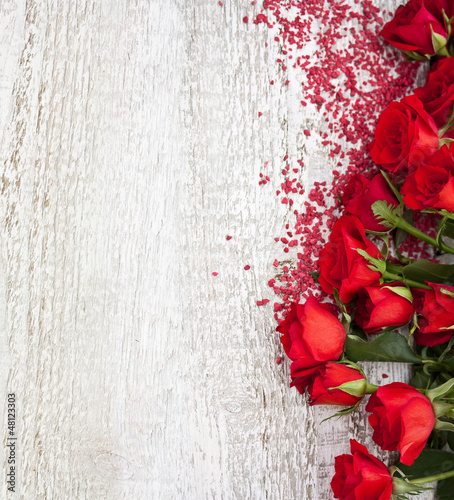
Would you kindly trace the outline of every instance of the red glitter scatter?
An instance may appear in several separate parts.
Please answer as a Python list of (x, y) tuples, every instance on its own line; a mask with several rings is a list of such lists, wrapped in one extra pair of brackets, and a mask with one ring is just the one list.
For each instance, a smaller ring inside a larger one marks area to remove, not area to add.
[(278, 357), (276, 361), (276, 365), (277, 363), (279, 365), (281, 362), (282, 361), (282, 357)]
[(251, 266), (249, 265), (248, 265), (244, 266), (245, 271), (246, 270), (249, 270)]
[(257, 306), (261, 306), (266, 305), (269, 301), (269, 299), (262, 299), (264, 300), (259, 300), (255, 303), (257, 303)]
[(307, 136), (311, 136), (311, 134), (309, 130), (305, 129), (304, 131), (304, 135)]
[(223, 6), (223, 2), (221, 1), (218, 2), (221, 7)]
[(228, 235), (226, 236), (226, 240), (228, 240), (232, 239), (232, 236)]
[(258, 112), (258, 117), (261, 117), (262, 116), (262, 112)]
[(247, 16), (246, 15), (243, 19), (243, 21), (244, 23), (248, 23), (249, 20)]
[(213, 277), (214, 276), (218, 276), (218, 272), (212, 272)]
[(389, 378), (389, 375), (384, 373), (382, 374), (382, 378), (387, 379), (385, 378)]
[[(269, 284), (281, 301), (281, 309), (275, 307), (275, 319), (281, 319), (293, 301), (312, 295), (317, 288), (311, 273), (317, 270), (316, 263), (321, 250), (326, 243), (330, 230), (339, 215), (340, 202), (337, 195), (341, 193), (352, 174), (363, 172), (374, 173), (368, 150), (378, 118), (391, 101), (399, 99), (411, 91), (419, 64), (406, 62), (400, 54), (386, 50), (377, 34), (384, 21), (381, 13), (372, 0), (355, 0), (355, 7), (349, 6), (346, 0), (264, 0), (263, 8), (253, 21), (255, 25), (264, 24), (275, 31), (275, 43), (279, 44), (281, 53), (276, 62), (285, 74), (291, 58), (293, 68), (298, 68), (302, 77), (299, 82), (302, 108), (312, 103), (327, 122), (327, 132), (320, 134), (328, 162), (334, 167), (332, 185), (315, 181), (312, 186), (304, 186), (289, 177), (290, 164), (281, 168), (283, 179), (275, 195), (285, 194), (280, 203), (291, 205), (295, 201), (294, 219), (292, 230), (295, 239), (285, 242), (280, 238), (276, 238), (286, 254), (291, 247), (298, 259), (290, 254), (287, 258), (293, 265), (286, 265), (288, 271), (280, 270), (278, 259), (274, 261), (277, 283), (270, 279)], [(408, 237), (401, 247), (410, 257), (416, 243)], [(422, 219), (419, 223), (427, 233), (431, 231), (429, 221)], [(316, 48), (311, 55), (304, 54), (304, 48), (315, 43)], [(297, 159), (298, 166), (305, 168), (302, 159)], [(304, 135), (310, 136), (309, 129), (304, 129)], [(282, 161), (289, 159), (287, 154)], [(315, 295), (324, 295), (317, 291)]]

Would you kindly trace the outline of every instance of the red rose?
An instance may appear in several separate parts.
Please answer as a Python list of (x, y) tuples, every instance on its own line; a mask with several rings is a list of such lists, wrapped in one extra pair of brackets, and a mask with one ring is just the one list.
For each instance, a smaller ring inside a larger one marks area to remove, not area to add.
[(303, 387), (309, 383), (311, 377), (319, 365), (323, 364), (328, 361), (336, 361), (341, 356), (346, 336), (346, 332), (338, 318), (334, 316), (327, 305), (319, 303), (314, 297), (310, 297), (304, 305), (293, 303), (285, 320), (277, 327), (277, 331), (283, 334), (280, 340), (288, 357), (293, 361), (291, 367), (292, 379), (301, 378), (296, 385), (301, 392)]
[(356, 307), (355, 322), (367, 333), (374, 333), (386, 328), (402, 326), (410, 321), (414, 313), (411, 292), (402, 284), (396, 283), (391, 285), (383, 285), (376, 287), (365, 287), (359, 294), (359, 299), (356, 303)]
[[(308, 390), (311, 405), (331, 405), (354, 406), (357, 402), (361, 400), (365, 393), (367, 381), (359, 370), (355, 369), (343, 364), (330, 362), (318, 367), (308, 386)], [(296, 379), (292, 383), (302, 392), (298, 384), (298, 380)], [(337, 388), (344, 384), (348, 384), (344, 390)], [(354, 392), (360, 396), (350, 394), (349, 392)], [(350, 383), (358, 381), (353, 385)]]
[(439, 146), (438, 129), (432, 117), (425, 111), (421, 102), (414, 94), (404, 98), (399, 102), (392, 102), (381, 115), (375, 133), (375, 138), (370, 151), (373, 161), (387, 170), (404, 174), (411, 172), (424, 160), (436, 151)]
[(374, 202), (384, 199), (387, 203), (397, 207), (399, 203), (396, 197), (383, 176), (379, 174), (374, 177), (370, 180), (360, 174), (356, 174), (351, 177), (344, 191), (342, 198), (345, 211), (360, 218), (360, 219), (366, 230), (377, 232), (388, 232), (390, 229), (381, 224), (374, 215), (371, 207)]
[(428, 74), (426, 85), (415, 89), (415, 94), (421, 101), (426, 111), (431, 115), (439, 129), (443, 128), (450, 117), (454, 103), (454, 58), (445, 58), (438, 62), (435, 69)]
[(418, 210), (431, 209), (444, 209), (450, 212), (454, 212), (454, 146), (452, 142), (449, 148), (445, 145), (418, 166), (416, 170), (406, 178), (401, 190), (404, 202), (409, 208)]
[(428, 290), (414, 290), (415, 298), (415, 307), (418, 314), (418, 331), (413, 335), (417, 343), (424, 346), (432, 346), (444, 343), (450, 340), (454, 333), (452, 327), (454, 324), (454, 286), (443, 285), (432, 283), (427, 283), (434, 289)]
[(404, 383), (396, 382), (379, 388), (376, 392), (372, 394), (366, 407), (366, 411), (373, 413), (369, 417), (369, 422), (374, 430), (373, 439), (383, 450), (399, 450), (401, 455), (400, 460), (404, 465), (412, 465), (423, 449), (435, 424), (435, 416), (430, 400), (414, 388)]
[(345, 454), (335, 457), (335, 474), (330, 485), (334, 494), (334, 498), (342, 500), (389, 500), (392, 494), (393, 480), (388, 469), (385, 464), (369, 453), (365, 447), (354, 440), (350, 440), (351, 451), (351, 455)]
[(448, 37), (447, 29), (443, 17), (436, 16), (427, 9), (423, 0), (410, 0), (405, 6), (401, 6), (396, 10), (395, 17), (385, 25), (380, 33), (384, 39), (398, 49), (408, 52), (414, 52), (422, 56), (428, 56), (436, 54), (446, 45)]
[(445, 25), (445, 26), (448, 31), (448, 24), (446, 23), (446, 19), (443, 13), (444, 12), (450, 20), (454, 15), (454, 5), (452, 0), (425, 0), (425, 6), (430, 13), (441, 23)]
[(334, 224), (330, 239), (321, 252), (318, 263), (320, 270), (319, 282), (323, 290), (332, 295), (334, 289), (338, 289), (340, 298), (345, 303), (350, 302), (362, 287), (378, 284), (381, 274), (370, 269), (368, 261), (358, 253), (357, 249), (363, 250), (373, 258), (382, 259), (379, 249), (366, 237), (364, 228), (359, 219), (354, 216), (344, 215)]

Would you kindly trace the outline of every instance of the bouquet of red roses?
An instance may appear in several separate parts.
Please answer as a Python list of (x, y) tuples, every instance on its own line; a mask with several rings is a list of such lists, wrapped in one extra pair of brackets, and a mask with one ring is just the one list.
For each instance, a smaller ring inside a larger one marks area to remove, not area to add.
[[(345, 212), (334, 225), (327, 244), (320, 253), (316, 278), (322, 290), (334, 299), (329, 305), (311, 296), (304, 304), (293, 303), (278, 329), (285, 352), (291, 360), (291, 385), (309, 396), (310, 404), (342, 405), (347, 407), (336, 415), (353, 412), (364, 398), (369, 397), (366, 407), (374, 441), (384, 450), (400, 452), (399, 462), (389, 468), (355, 441), (351, 441), (351, 454), (336, 457), (334, 477), (331, 484), (335, 498), (350, 500), (386, 500), (420, 492), (423, 484), (438, 481), (437, 493), (440, 498), (453, 498), (454, 482), (454, 266), (444, 257), (454, 253), (454, 83), (454, 2), (450, 0), (412, 0), (397, 9), (395, 17), (380, 31), (384, 39), (412, 59), (431, 62), (426, 84), (398, 102), (392, 102), (379, 118), (370, 154), (377, 168), (371, 175), (354, 174), (343, 192), (342, 203)], [(368, 382), (360, 361), (393, 361), (413, 364), (413, 377), (409, 384), (396, 382), (378, 387)], [(404, 335), (395, 329), (408, 325), (408, 334)]]

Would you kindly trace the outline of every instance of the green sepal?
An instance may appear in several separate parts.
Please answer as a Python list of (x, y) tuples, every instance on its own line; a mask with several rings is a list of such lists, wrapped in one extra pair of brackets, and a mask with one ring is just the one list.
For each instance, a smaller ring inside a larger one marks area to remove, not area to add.
[(321, 423), (331, 419), (332, 418), (345, 416), (350, 414), (357, 409), (361, 402), (361, 400), (359, 400), (355, 405), (344, 409), (322, 420)]
[(435, 422), (434, 429), (445, 431), (454, 432), (454, 424), (450, 422), (442, 421), (438, 419), (437, 418)]
[(385, 286), (381, 288), (385, 288), (388, 289), (411, 302), (413, 302), (413, 296), (409, 288), (405, 287), (398, 286), (392, 287), (394, 286)]
[(440, 292), (453, 298), (454, 298), (454, 292), (448, 290), (444, 288), (440, 288)]
[(453, 389), (454, 385), (454, 378), (452, 378), (443, 384), (427, 392), (426, 395), (431, 402), (433, 402), (438, 398), (440, 398), (446, 395)]
[(368, 261), (371, 265), (368, 266), (371, 270), (380, 272), (382, 275), (386, 270), (386, 262), (383, 260), (374, 258), (368, 254), (365, 250), (358, 248), (356, 248), (356, 250), (364, 259)]
[(364, 379), (358, 379), (353, 381), (347, 382), (336, 387), (331, 387), (327, 390), (333, 390), (337, 389), (342, 391), (353, 396), (363, 398), (366, 393), (367, 381)]
[(435, 54), (441, 54), (441, 53), (446, 46), (447, 42), (447, 39), (443, 36), (437, 33), (435, 33), (431, 24), (432, 39), (432, 43), (434, 50)]
[(342, 318), (341, 323), (344, 328), (347, 335), (349, 333), (352, 320), (351, 316), (348, 313), (345, 305), (340, 299), (339, 293), (337, 289), (333, 288), (333, 295), (342, 312)]
[(393, 485), (392, 492), (396, 499), (405, 499), (408, 497), (404, 496), (408, 494), (412, 495), (416, 495), (423, 492), (423, 491), (433, 489), (412, 484), (408, 480), (399, 478), (393, 477)]
[(403, 199), (399, 191), (395, 185), (393, 183), (389, 177), (386, 171), (380, 169), (380, 171), (385, 180), (390, 188), (393, 192), (399, 202), (400, 206), (404, 207)]
[(453, 141), (454, 143), (454, 139), (446, 138), (445, 139), (444, 137), (440, 139), (439, 146), (440, 148), (444, 145), (448, 146), (448, 148)]
[(408, 51), (402, 50), (402, 52), (406, 54), (409, 60), (416, 60), (425, 62), (429, 58), (430, 60), (430, 55), (428, 58), (427, 56), (425, 57), (421, 55), (414, 51)]

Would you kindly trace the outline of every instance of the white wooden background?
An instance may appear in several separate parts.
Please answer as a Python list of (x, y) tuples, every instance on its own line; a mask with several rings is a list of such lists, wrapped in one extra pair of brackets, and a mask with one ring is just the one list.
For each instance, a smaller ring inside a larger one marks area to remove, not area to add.
[[(297, 77), (286, 87), (275, 63), (278, 50), (272, 30), (241, 22), (258, 10), (247, 1), (225, 0), (223, 8), (214, 0), (0, 0), (0, 128), (2, 168), (0, 206), (0, 424), (6, 445), (6, 394), (16, 392), (19, 460), (16, 494), (6, 492), (6, 446), (0, 447), (2, 497), (28, 499), (239, 499), (324, 500), (332, 497), (329, 486), (335, 455), (348, 452), (350, 436), (371, 444), (364, 411), (339, 421), (319, 422), (332, 411), (308, 406), (296, 390), (289, 388), (289, 363), (274, 363), (282, 353), (272, 312), (273, 295), (266, 283), (276, 273), (272, 263), (282, 249), (273, 242), (293, 216), (273, 193), (280, 180), (281, 159), (287, 153), (295, 161), (307, 123), (314, 130), (323, 126), (316, 111), (299, 106)], [(314, 138), (307, 142), (305, 183), (331, 178), (325, 151)], [(372, 382), (382, 382), (382, 372), (404, 381), (408, 374), (404, 367), (368, 366)], [(272, 183), (259, 187), (259, 174), (267, 160)], [(255, 306), (262, 297), (272, 299), (266, 307)], [(394, 8), (397, 2), (381, 0), (380, 4)]]

